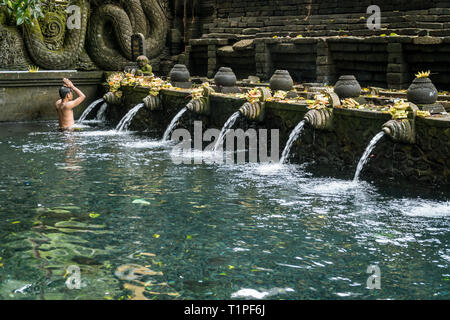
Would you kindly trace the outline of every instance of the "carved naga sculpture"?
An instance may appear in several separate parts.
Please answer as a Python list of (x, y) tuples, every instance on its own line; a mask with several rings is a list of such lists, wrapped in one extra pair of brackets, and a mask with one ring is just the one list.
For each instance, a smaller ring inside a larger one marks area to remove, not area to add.
[[(54, 12), (46, 14), (43, 21), (42, 26), (35, 20), (32, 25), (26, 25), (24, 31), (24, 40), (30, 56), (34, 62), (43, 68), (50, 69), (67, 69), (74, 65), (81, 53), (84, 46), (88, 21), (89, 3), (87, 0), (75, 0), (71, 2), (80, 8), (81, 20), (81, 24), (80, 28), (76, 28), (70, 29), (66, 27), (65, 17), (60, 13)], [(61, 40), (63, 44), (61, 48), (49, 48), (48, 43), (48, 37), (56, 41)]]
[[(71, 0), (68, 5), (76, 5), (79, 9), (81, 25), (77, 28), (67, 28), (66, 24), (68, 15), (63, 13), (47, 12), (42, 20), (31, 25), (26, 25), (24, 35), (25, 43), (31, 58), (39, 66), (46, 69), (67, 69), (75, 66), (82, 53), (86, 41), (86, 47), (90, 57), (99, 68), (106, 70), (121, 70), (131, 62), (131, 35), (135, 33), (142, 33), (146, 40), (147, 56), (151, 59), (160, 55), (164, 47), (169, 24), (163, 9), (158, 0), (129, 0), (125, 1), (117, 0)], [(49, 45), (49, 40), (55, 39), (61, 44), (57, 46)]]
[[(126, 1), (95, 1), (98, 2), (104, 2), (97, 7), (91, 17), (90, 22), (90, 26), (88, 31), (87, 48), (90, 56), (99, 67), (106, 70), (122, 70), (125, 66), (130, 64), (132, 57), (130, 36), (135, 33), (142, 33), (146, 40), (147, 56), (151, 59), (157, 57), (162, 51), (164, 47), (168, 28), (168, 20), (158, 0), (128, 0)], [(115, 48), (108, 36), (108, 28), (112, 25), (117, 40), (118, 48)]]

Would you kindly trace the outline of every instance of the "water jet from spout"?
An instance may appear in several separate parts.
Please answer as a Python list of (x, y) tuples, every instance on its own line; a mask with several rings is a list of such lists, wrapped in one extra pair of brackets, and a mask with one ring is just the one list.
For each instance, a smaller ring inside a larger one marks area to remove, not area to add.
[(238, 111), (234, 113), (230, 116), (230, 117), (226, 122), (223, 127), (215, 144), (213, 148), (213, 151), (216, 151), (222, 144), (225, 136), (228, 132), (231, 127), (232, 127), (239, 117), (240, 117), (241, 113), (242, 112)]
[(295, 142), (302, 132), (305, 124), (307, 120), (302, 120), (294, 129), (291, 133), (284, 149), (281, 156), (280, 163), (282, 164), (286, 162), (288, 155), (289, 157), (290, 150), (294, 142)]
[(132, 120), (139, 110), (143, 107), (144, 107), (144, 103), (141, 103), (137, 105), (132, 109), (123, 117), (119, 123), (116, 128), (116, 131), (120, 132), (125, 131), (127, 131), (129, 126), (130, 125)]
[(80, 123), (84, 121), (89, 114), (100, 102), (104, 101), (104, 99), (102, 98), (100, 98), (91, 103), (85, 110), (80, 117), (77, 122)]
[(357, 182), (359, 178), (360, 173), (367, 162), (371, 153), (375, 147), (375, 146), (380, 139), (385, 135), (385, 131), (380, 131), (377, 135), (373, 137), (365, 151), (358, 164), (356, 172), (354, 176), (353, 182)]
[(170, 135), (177, 124), (177, 123), (179, 120), (188, 109), (189, 108), (185, 107), (184, 108), (180, 110), (172, 120), (166, 130), (161, 141), (166, 142), (169, 140)]

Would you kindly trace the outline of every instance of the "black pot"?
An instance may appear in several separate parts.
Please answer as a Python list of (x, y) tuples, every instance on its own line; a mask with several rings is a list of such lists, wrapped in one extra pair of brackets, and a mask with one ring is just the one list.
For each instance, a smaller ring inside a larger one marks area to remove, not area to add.
[(231, 68), (225, 67), (221, 67), (216, 74), (214, 78), (215, 84), (220, 87), (220, 86), (225, 87), (231, 87), (235, 86), (237, 80), (236, 76), (232, 70)]
[(356, 98), (360, 96), (361, 91), (361, 87), (354, 75), (344, 75), (339, 78), (334, 87), (334, 92), (338, 95), (340, 99), (351, 98)]
[(417, 105), (428, 104), (433, 104), (437, 101), (438, 95), (438, 91), (429, 78), (415, 78), (410, 86), (407, 91), (407, 100)]
[(190, 74), (186, 66), (182, 64), (176, 64), (172, 69), (169, 74), (170, 80), (173, 82), (189, 82), (190, 76)]
[(287, 70), (276, 70), (270, 80), (270, 87), (272, 91), (282, 90), (283, 91), (288, 91), (292, 90), (293, 86), (293, 80)]

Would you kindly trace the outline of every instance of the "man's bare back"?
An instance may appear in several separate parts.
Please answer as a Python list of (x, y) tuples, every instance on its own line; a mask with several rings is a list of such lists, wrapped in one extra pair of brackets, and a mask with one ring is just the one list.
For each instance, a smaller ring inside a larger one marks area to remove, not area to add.
[[(55, 106), (58, 114), (59, 122), (59, 127), (62, 129), (70, 129), (75, 124), (73, 112), (73, 109), (79, 105), (85, 100), (86, 96), (77, 88), (73, 84), (70, 80), (63, 78), (64, 86), (60, 88), (60, 93), (61, 99), (57, 101)], [(73, 95), (72, 90), (78, 95), (77, 99), (73, 100)]]

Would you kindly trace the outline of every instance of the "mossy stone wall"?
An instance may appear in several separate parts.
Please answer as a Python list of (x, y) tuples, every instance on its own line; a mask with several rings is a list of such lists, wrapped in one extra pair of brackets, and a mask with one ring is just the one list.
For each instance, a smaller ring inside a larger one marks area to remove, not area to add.
[[(425, 184), (449, 185), (450, 168), (450, 119), (432, 119), (416, 118), (416, 144), (408, 144), (395, 142), (387, 135), (377, 144), (368, 163), (362, 171), (361, 178), (386, 181), (398, 180), (413, 181)], [(359, 161), (371, 139), (382, 130), (382, 125), (390, 119), (390, 115), (372, 111), (341, 109), (334, 109), (333, 122), (333, 129), (329, 131), (313, 129), (310, 125), (306, 125), (303, 133), (292, 147), (289, 162), (308, 163), (307, 168), (329, 176), (352, 179)], [(309, 110), (305, 104), (292, 104), (273, 102), (267, 102), (265, 108), (265, 119), (262, 123), (251, 122), (241, 116), (233, 128), (250, 129), (279, 129), (281, 153), (291, 132)], [(164, 106), (162, 111), (152, 111), (142, 108), (131, 124), (131, 130), (150, 131), (156, 138), (160, 138), (175, 114), (185, 106), (190, 99), (188, 90), (162, 90), (160, 93)], [(211, 115), (200, 115), (187, 112), (180, 121), (178, 128), (186, 128), (192, 135), (194, 121), (202, 121), (203, 131), (212, 128), (221, 129), (226, 120), (241, 107), (245, 100), (214, 93), (210, 98), (211, 104)], [(145, 88), (130, 88), (124, 90), (123, 101), (121, 105), (109, 108), (109, 118), (115, 125), (123, 115), (142, 100), (149, 92)]]

